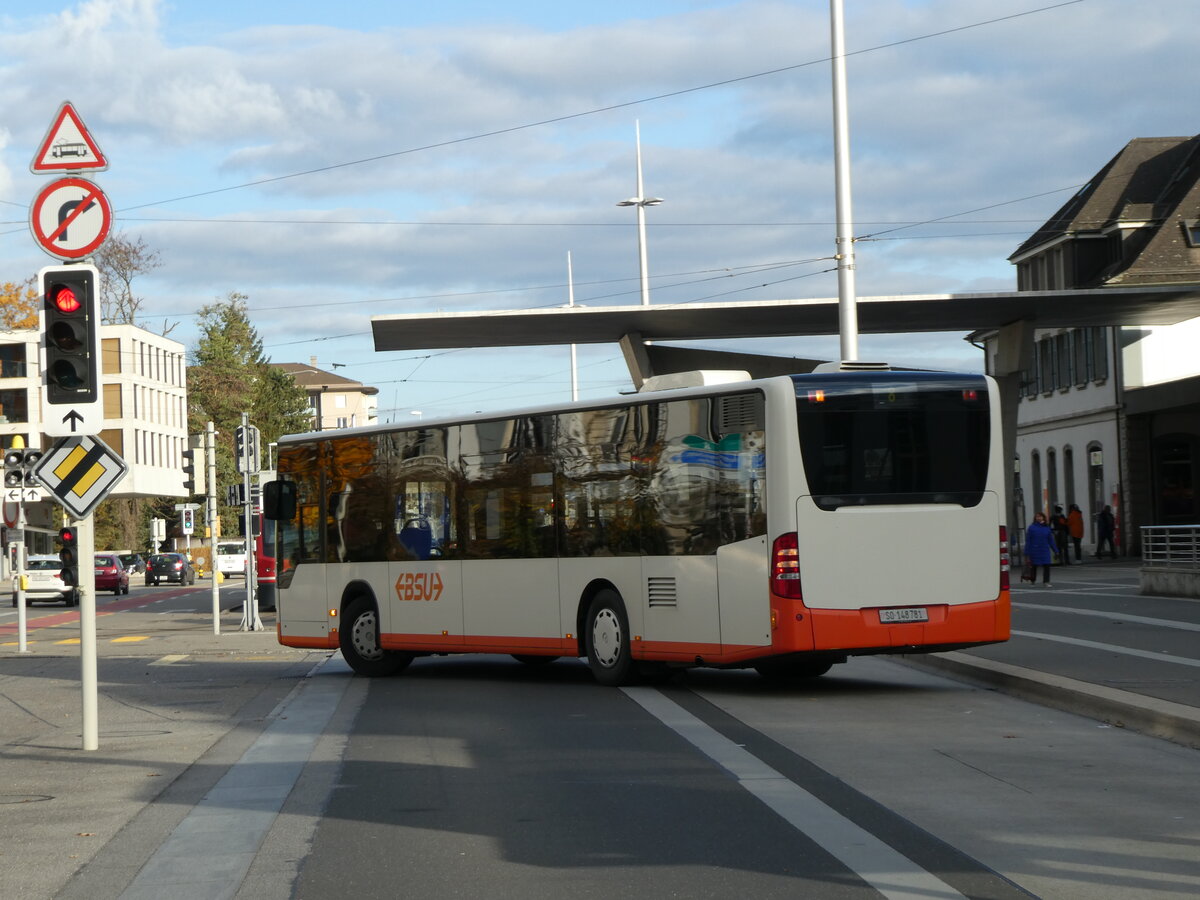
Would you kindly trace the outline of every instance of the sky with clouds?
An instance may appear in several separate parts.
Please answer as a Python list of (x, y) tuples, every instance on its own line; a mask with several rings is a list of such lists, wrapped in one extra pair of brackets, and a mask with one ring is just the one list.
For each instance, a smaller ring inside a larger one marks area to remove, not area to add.
[[(29, 173), (30, 162), (61, 101), (70, 99), (111, 163), (96, 179), (116, 209), (115, 230), (159, 250), (163, 267), (134, 284), (145, 301), (143, 325), (194, 346), (195, 310), (234, 291), (244, 293), (272, 360), (317, 363), (378, 388), (383, 420), (569, 400), (569, 354), (563, 347), (376, 353), (370, 334), (370, 315), (558, 306), (567, 302), (567, 253), (572, 255), (576, 302), (595, 306), (639, 303), (636, 215), (615, 202), (635, 194), (634, 121), (640, 122), (646, 194), (666, 199), (647, 213), (652, 303), (836, 297), (829, 9), (825, 0), (714, 2), (695, 0), (356, 2), (339, 4), (168, 0), (85, 0), (72, 4), (6, 0), (0, 26), (0, 281), (25, 279), (50, 262), (28, 232), (28, 204), (49, 177)], [(845, 0), (858, 294), (864, 296), (1013, 289), (1012, 250), (1133, 137), (1197, 134), (1200, 7), (1194, 0)], [(861, 336), (859, 357), (916, 366), (979, 371), (983, 359), (959, 334)], [(630, 386), (615, 345), (580, 347), (581, 396), (609, 396)], [(838, 356), (837, 337), (782, 337), (729, 347), (820, 358)]]

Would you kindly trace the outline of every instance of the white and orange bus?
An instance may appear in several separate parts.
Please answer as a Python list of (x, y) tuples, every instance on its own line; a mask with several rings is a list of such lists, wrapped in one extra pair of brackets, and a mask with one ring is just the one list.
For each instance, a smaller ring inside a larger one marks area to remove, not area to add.
[(819, 675), (851, 655), (940, 651), (1008, 639), (1010, 610), (999, 399), (995, 382), (983, 375), (901, 371), (865, 363), (810, 374), (655, 390), (602, 402), (290, 436), (279, 440), (278, 479), (264, 490), (266, 513), (277, 524), (278, 637), (286, 646), (337, 649), (360, 675), (392, 675), (420, 655), (504, 652), (529, 663), (583, 655), (600, 683), (625, 684), (646, 669), (693, 666), (754, 667), (764, 674)]

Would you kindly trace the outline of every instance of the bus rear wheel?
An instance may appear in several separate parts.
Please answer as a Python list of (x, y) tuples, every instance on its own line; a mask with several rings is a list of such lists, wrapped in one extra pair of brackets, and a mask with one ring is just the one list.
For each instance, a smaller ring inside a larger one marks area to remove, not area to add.
[(344, 610), (342, 621), (343, 626), (339, 631), (339, 644), (343, 657), (356, 674), (371, 677), (383, 677), (396, 674), (409, 665), (413, 658), (412, 654), (383, 650), (379, 644), (379, 618), (375, 605), (366, 598), (360, 596), (351, 600)]
[(819, 677), (827, 673), (834, 666), (834, 661), (822, 660), (810, 660), (806, 661), (766, 661), (758, 664), (754, 667), (761, 676), (770, 680), (783, 681), (795, 679), (811, 679)]
[(590, 603), (585, 628), (585, 634), (588, 663), (594, 677), (599, 684), (610, 686), (619, 686), (631, 683), (635, 678), (637, 670), (632, 659), (628, 621), (624, 605), (620, 595), (609, 588), (598, 592)]

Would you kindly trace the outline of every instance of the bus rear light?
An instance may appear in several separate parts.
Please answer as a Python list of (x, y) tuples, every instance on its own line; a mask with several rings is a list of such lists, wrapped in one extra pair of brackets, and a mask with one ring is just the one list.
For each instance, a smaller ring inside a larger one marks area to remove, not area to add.
[(1007, 530), (1006, 526), (1000, 526), (999, 532), (1000, 550), (1000, 587), (1002, 591), (1010, 590), (1010, 557), (1009, 546), (1007, 538)]
[(802, 597), (799, 566), (798, 539), (796, 533), (788, 533), (780, 536), (773, 542), (771, 565), (770, 584), (772, 592), (779, 596), (791, 599), (798, 599)]

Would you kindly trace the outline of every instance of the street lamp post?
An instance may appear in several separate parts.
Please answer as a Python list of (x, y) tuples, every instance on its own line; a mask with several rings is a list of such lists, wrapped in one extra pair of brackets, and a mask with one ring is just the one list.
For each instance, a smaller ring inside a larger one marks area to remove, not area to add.
[(635, 121), (637, 196), (618, 202), (618, 206), (634, 206), (637, 210), (640, 274), (641, 305), (649, 305), (649, 292), (645, 221), (645, 207), (659, 205), (664, 202), (662, 198), (646, 198), (643, 186), (642, 163), (640, 144), (640, 122)]

